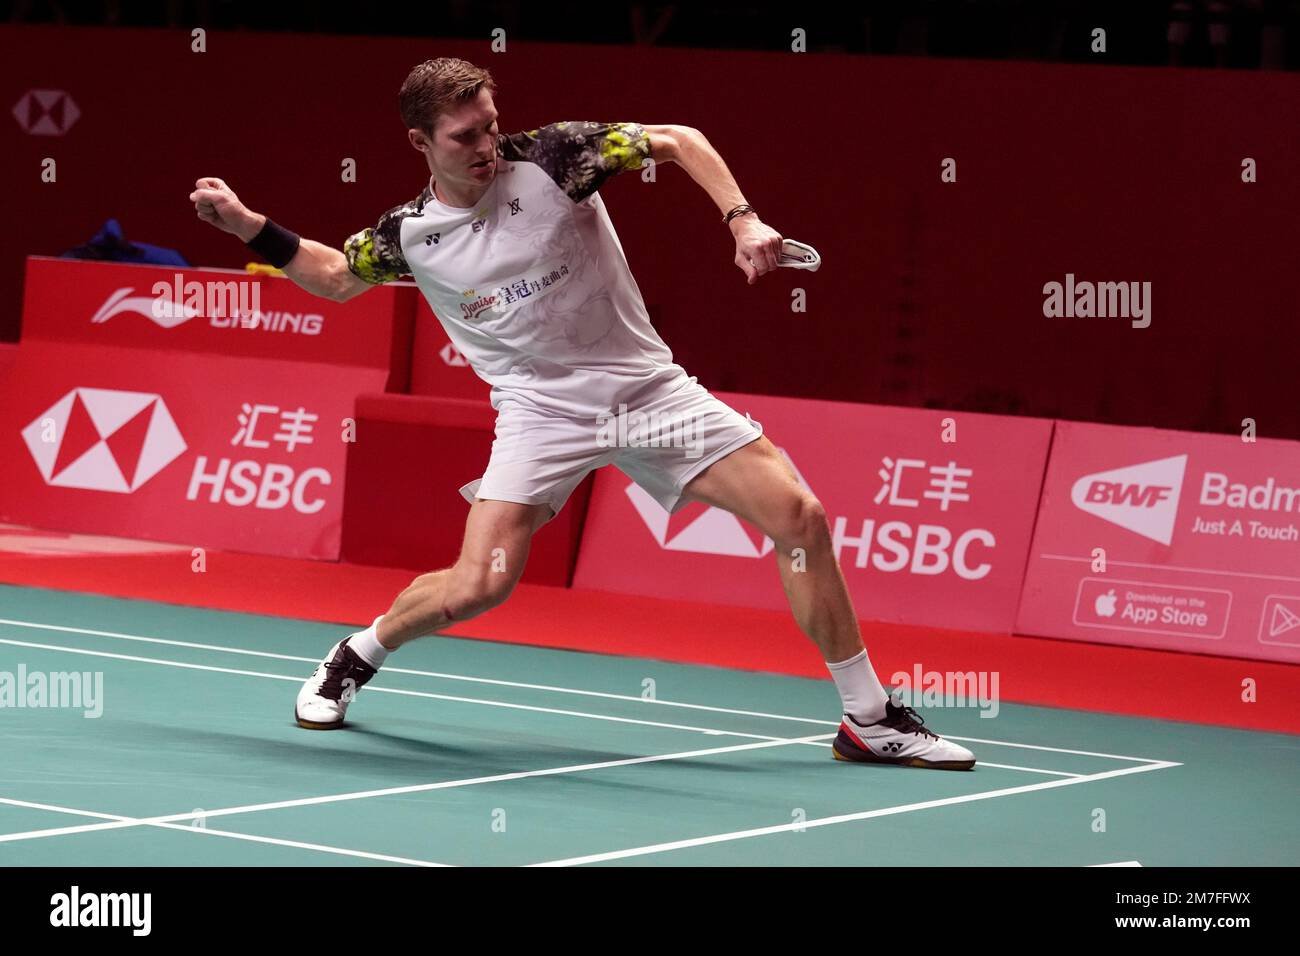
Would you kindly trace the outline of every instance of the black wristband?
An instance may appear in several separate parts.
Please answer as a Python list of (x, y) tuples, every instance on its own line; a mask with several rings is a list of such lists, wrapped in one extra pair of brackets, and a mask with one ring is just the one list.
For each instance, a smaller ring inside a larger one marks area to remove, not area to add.
[(753, 207), (747, 204), (743, 204), (732, 208), (723, 219), (724, 223), (729, 224), (733, 218), (752, 212), (756, 212)]
[(298, 250), (301, 240), (298, 235), (278, 225), (268, 217), (258, 234), (245, 245), (266, 259), (269, 263), (277, 268), (282, 268), (289, 263)]

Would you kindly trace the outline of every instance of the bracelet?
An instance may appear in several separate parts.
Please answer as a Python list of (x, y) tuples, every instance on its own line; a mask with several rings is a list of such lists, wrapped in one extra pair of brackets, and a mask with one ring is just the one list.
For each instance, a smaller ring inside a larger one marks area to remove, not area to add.
[(258, 234), (245, 245), (260, 255), (277, 268), (282, 268), (289, 263), (298, 250), (301, 240), (298, 235), (276, 224), (268, 217)]
[(727, 213), (724, 219), (724, 223), (729, 224), (733, 218), (749, 213), (756, 213), (753, 207), (747, 204), (743, 204), (735, 207)]

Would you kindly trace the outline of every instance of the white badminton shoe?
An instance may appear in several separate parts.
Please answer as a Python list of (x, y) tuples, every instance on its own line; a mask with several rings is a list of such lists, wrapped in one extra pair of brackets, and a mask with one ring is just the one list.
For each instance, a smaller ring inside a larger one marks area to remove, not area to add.
[(886, 702), (886, 716), (881, 721), (862, 725), (845, 713), (832, 749), (835, 760), (890, 764), (922, 768), (952, 770), (968, 770), (973, 768), (976, 758), (972, 752), (940, 737), (923, 726), (923, 721), (912, 708), (898, 704), (892, 698)]
[(327, 730), (342, 727), (347, 708), (359, 689), (378, 672), (347, 646), (350, 636), (335, 644), (301, 688), (295, 706), (295, 719), (300, 727), (315, 730)]
[(814, 248), (806, 244), (790, 239), (783, 239), (781, 252), (779, 259), (778, 266), (816, 271), (821, 263), (821, 257)]

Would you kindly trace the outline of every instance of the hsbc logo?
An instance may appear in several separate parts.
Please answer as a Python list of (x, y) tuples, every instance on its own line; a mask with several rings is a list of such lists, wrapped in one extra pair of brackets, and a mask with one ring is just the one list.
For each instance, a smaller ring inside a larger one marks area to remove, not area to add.
[(1081, 510), (1166, 546), (1171, 542), (1188, 456), (1184, 454), (1108, 471), (1082, 476), (1074, 484), (1071, 491), (1071, 501)]
[(464, 367), (470, 365), (462, 353), (457, 350), (451, 343), (447, 343), (440, 351), (439, 354), (444, 363), (453, 367)]
[[(774, 547), (773, 541), (725, 510), (695, 502), (670, 515), (651, 495), (634, 482), (626, 488), (626, 493), (636, 511), (661, 547), (670, 550), (753, 558), (765, 557)], [(805, 489), (811, 489), (784, 449), (777, 448), (795, 472), (798, 481)]]
[(89, 388), (73, 388), (20, 432), (36, 465), (48, 485), (129, 494), (141, 487), (188, 448), (160, 394)]
[(12, 112), (21, 128), (28, 134), (58, 136), (65, 134), (79, 118), (80, 112), (70, 95), (60, 90), (29, 90), (14, 105)]

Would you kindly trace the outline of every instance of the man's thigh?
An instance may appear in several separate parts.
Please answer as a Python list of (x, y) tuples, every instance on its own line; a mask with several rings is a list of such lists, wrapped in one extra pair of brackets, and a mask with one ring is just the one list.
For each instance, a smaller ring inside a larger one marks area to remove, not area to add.
[(481, 572), (491, 570), (506, 571), (516, 580), (522, 572), (527, 556), (532, 535), (554, 515), (548, 504), (527, 504), (491, 499), (477, 499), (471, 506), (466, 524), (465, 533), (458, 565)]
[(738, 450), (757, 441), (762, 434), (762, 424), (738, 412), (695, 383), (637, 410), (639, 419), (629, 418), (627, 447), (620, 447), (613, 463), (671, 514), (685, 505), (684, 488), (720, 461), (731, 458)]
[(765, 434), (714, 462), (684, 486), (682, 500), (696, 500), (729, 511), (765, 530), (774, 523), (790, 516), (789, 512), (798, 509), (809, 493), (799, 482), (790, 464)]

